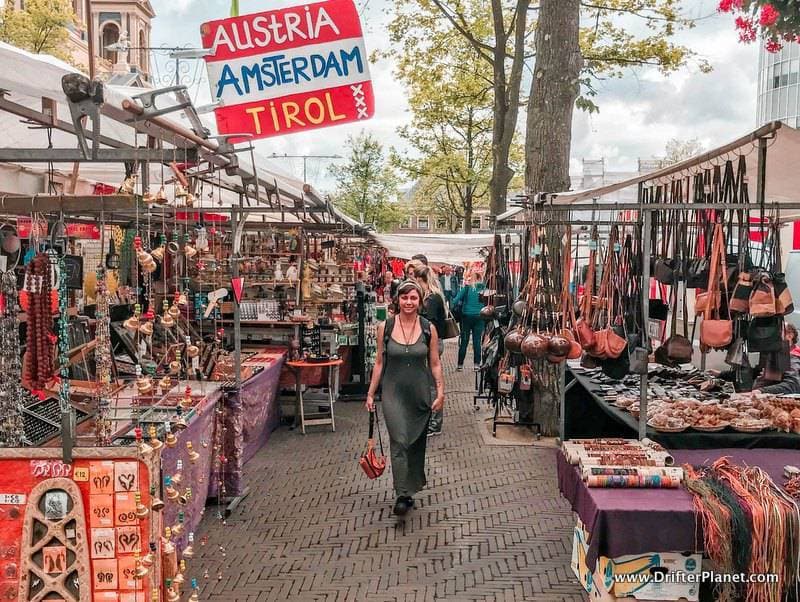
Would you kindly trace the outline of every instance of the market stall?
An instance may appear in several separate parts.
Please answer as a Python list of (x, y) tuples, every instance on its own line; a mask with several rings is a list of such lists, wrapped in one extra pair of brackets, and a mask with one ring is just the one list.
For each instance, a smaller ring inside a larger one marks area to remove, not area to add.
[[(722, 573), (769, 573), (779, 576), (771, 585), (712, 584), (714, 599), (789, 599), (797, 587), (798, 491), (796, 451), (800, 446), (800, 379), (797, 335), (791, 324), (796, 309), (784, 269), (792, 222), (798, 214), (796, 171), (789, 160), (800, 143), (800, 132), (775, 122), (723, 147), (671, 167), (602, 189), (532, 197), (499, 221), (515, 216), (517, 229), (523, 232), (522, 264), (528, 268), (518, 290), (502, 283), (502, 269), (497, 269), (495, 292), (485, 312), (493, 328), (484, 343), (492, 398), (517, 407), (533, 390), (551, 395), (533, 400), (558, 411), (561, 446), (558, 463), (560, 489), (580, 518), (575, 530), (573, 569), (591, 595), (608, 600), (626, 597), (698, 600), (699, 588), (658, 589), (652, 571), (692, 573), (708, 566)], [(637, 204), (603, 204), (602, 195), (625, 186), (637, 186)], [(615, 573), (648, 572), (638, 587), (621, 587)]]
[[(40, 187), (29, 190), (0, 175), (0, 409), (3, 419), (0, 431), (0, 495), (13, 509), (2, 513), (21, 528), (17, 546), (8, 542), (6, 558), (16, 569), (4, 574), (3, 595), (10, 599), (41, 599), (131, 601), (199, 599), (201, 567), (192, 566), (195, 546), (203, 543), (197, 528), (210, 500), (224, 522), (228, 503), (247, 492), (247, 464), (281, 421), (280, 376), (288, 356), (316, 361), (340, 354), (349, 361), (327, 392), (335, 399), (341, 382), (357, 371), (349, 357), (364, 339), (359, 271), (370, 273), (366, 248), (358, 244), (360, 230), (304, 183), (262, 168), (251, 147), (237, 148), (211, 136), (182, 90), (140, 92), (92, 83), (66, 64), (0, 45), (0, 118), (10, 144), (0, 149), (0, 163), (39, 177)], [(38, 123), (42, 131), (31, 135), (28, 123)], [(41, 76), (33, 83), (25, 74), (36, 71)]]

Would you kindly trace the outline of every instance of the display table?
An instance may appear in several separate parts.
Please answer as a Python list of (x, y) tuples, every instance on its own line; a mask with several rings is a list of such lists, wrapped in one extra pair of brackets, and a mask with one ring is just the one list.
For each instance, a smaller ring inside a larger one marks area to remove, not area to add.
[[(612, 405), (602, 398), (599, 385), (587, 376), (573, 372), (568, 366), (567, 371), (567, 382), (576, 381), (565, 394), (565, 435), (566, 439), (608, 437), (636, 438), (638, 434), (638, 420), (630, 413)], [(669, 449), (769, 448), (790, 449), (800, 449), (800, 435), (772, 430), (758, 433), (742, 433), (729, 428), (717, 433), (702, 432), (691, 429), (678, 433), (665, 433), (656, 431), (648, 426), (646, 436)]]
[[(244, 493), (244, 466), (266, 443), (271, 433), (278, 427), (280, 420), (280, 409), (276, 400), (281, 372), (286, 356), (285, 349), (263, 349), (245, 361), (244, 365), (253, 369), (256, 373), (242, 384), (240, 390), (228, 390), (225, 395), (226, 413), (225, 411), (226, 438), (225, 448), (227, 461), (224, 469), (225, 497), (238, 497)], [(215, 477), (209, 488), (209, 497), (218, 497), (218, 481)]]
[[(702, 528), (696, 519), (691, 495), (685, 488), (673, 489), (615, 489), (589, 488), (581, 478), (578, 467), (569, 464), (562, 453), (558, 452), (557, 466), (559, 489), (583, 522), (590, 535), (586, 564), (593, 570), (599, 556), (614, 557), (655, 552), (703, 551)], [(792, 450), (760, 449), (719, 449), (715, 450), (670, 450), (676, 466), (684, 464), (700, 465), (713, 462), (721, 457), (729, 456), (734, 463), (758, 466), (766, 470), (778, 485), (784, 484), (783, 467), (788, 464), (797, 464), (799, 454)]]
[[(189, 532), (193, 532), (199, 524), (202, 518), (207, 499), (210, 495), (210, 486), (215, 480), (213, 473), (213, 446), (215, 423), (215, 410), (223, 394), (221, 383), (189, 381), (193, 394), (204, 396), (191, 410), (187, 416), (188, 427), (180, 433), (178, 444), (174, 447), (164, 446), (161, 451), (161, 467), (164, 475), (174, 475), (177, 467), (177, 460), (181, 460), (183, 466), (181, 484), (178, 490), (184, 495), (188, 487), (190, 492), (185, 505), (166, 504), (164, 511), (164, 524), (168, 526), (175, 525), (178, 521), (178, 514), (181, 510), (184, 515), (184, 532), (172, 539), (180, 550), (185, 546)], [(192, 442), (192, 449), (200, 455), (194, 462), (190, 458), (187, 442)], [(187, 384), (185, 380), (172, 391), (177, 392)]]
[[(323, 362), (287, 361), (286, 365), (295, 373), (296, 400), (295, 427), (299, 416), (301, 431), (304, 435), (306, 425), (325, 425), (330, 424), (335, 432), (335, 420), (334, 413), (335, 393), (333, 389), (334, 375), (334, 369), (344, 364), (342, 359)], [(330, 411), (330, 417), (305, 418), (304, 401), (302, 391), (302, 374), (304, 370), (318, 369), (327, 367), (328, 387), (328, 400), (312, 400), (316, 405), (329, 405)]]

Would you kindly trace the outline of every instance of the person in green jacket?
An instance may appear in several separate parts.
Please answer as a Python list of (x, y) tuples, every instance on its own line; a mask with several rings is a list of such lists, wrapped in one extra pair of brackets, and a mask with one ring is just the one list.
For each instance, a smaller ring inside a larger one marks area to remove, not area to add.
[(474, 364), (475, 370), (479, 369), (481, 361), (481, 340), (485, 323), (480, 316), (480, 311), (483, 307), (479, 295), (485, 288), (480, 271), (474, 271), (465, 285), (461, 289), (453, 301), (454, 313), (460, 316), (460, 336), (457, 371), (463, 371), (463, 366), (470, 340), (472, 340)]

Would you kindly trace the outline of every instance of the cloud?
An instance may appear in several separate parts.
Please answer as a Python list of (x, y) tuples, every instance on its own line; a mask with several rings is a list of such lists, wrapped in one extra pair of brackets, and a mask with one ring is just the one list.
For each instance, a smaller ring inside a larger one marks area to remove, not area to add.
[[(693, 0), (684, 2), (684, 10), (693, 18), (704, 17), (695, 29), (680, 34), (676, 39), (688, 46), (713, 66), (713, 73), (702, 74), (695, 63), (668, 77), (653, 69), (629, 71), (623, 79), (601, 82), (596, 100), (601, 110), (594, 115), (577, 112), (574, 119), (571, 168), (579, 173), (582, 159), (606, 158), (606, 169), (628, 171), (637, 169), (637, 159), (663, 154), (665, 144), (671, 138), (698, 138), (709, 147), (724, 143), (756, 126), (756, 81), (758, 47), (739, 44), (730, 15), (716, 15), (716, 0)], [(405, 147), (395, 130), (409, 121), (405, 89), (392, 75), (392, 64), (386, 60), (370, 65), (376, 97), (376, 115), (370, 121), (258, 141), (256, 145), (260, 154), (323, 155), (342, 154), (347, 137), (364, 129), (379, 138), (387, 146)], [(199, 28), (203, 22), (228, 16), (231, 0), (152, 0), (158, 17), (153, 22), (153, 46), (200, 46)], [(369, 6), (362, 15), (368, 51), (384, 47), (387, 42), (385, 31), (391, 0), (356, 0), (360, 7)], [(325, 175), (329, 160), (308, 159), (307, 165), (312, 183), (322, 190), (331, 188), (333, 182)], [(298, 0), (240, 0), (241, 13), (254, 12), (299, 4)], [(204, 67), (194, 65), (190, 77), (200, 83), (192, 90), (198, 104), (209, 103), (210, 95), (207, 80), (196, 77), (196, 73), (204, 74)], [(302, 176), (302, 160), (275, 159), (275, 166)], [(168, 61), (162, 55), (158, 62), (162, 73)], [(520, 116), (520, 129), (525, 127), (524, 111)]]

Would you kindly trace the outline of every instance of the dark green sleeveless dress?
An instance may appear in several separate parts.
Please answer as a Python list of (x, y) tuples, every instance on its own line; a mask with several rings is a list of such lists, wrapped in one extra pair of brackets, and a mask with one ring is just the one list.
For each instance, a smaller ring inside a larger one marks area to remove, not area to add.
[(386, 352), (387, 363), (382, 384), (383, 412), (390, 438), (390, 453), (395, 492), (397, 496), (412, 496), (425, 486), (425, 458), (428, 422), (431, 414), (431, 387), (432, 377), (428, 363), (428, 350), (424, 336), (421, 332), (416, 342), (408, 346), (398, 343), (390, 337)]

